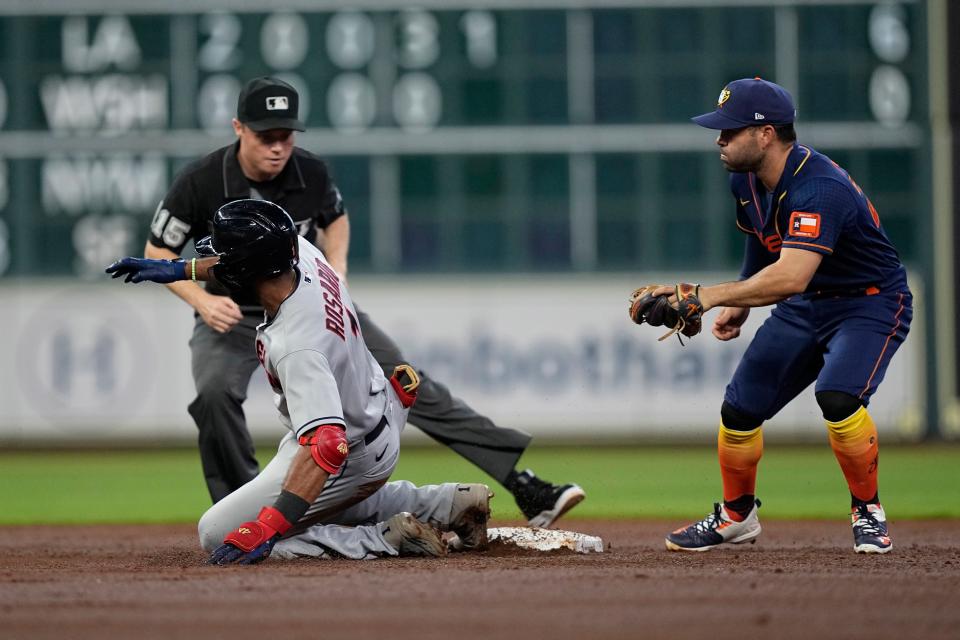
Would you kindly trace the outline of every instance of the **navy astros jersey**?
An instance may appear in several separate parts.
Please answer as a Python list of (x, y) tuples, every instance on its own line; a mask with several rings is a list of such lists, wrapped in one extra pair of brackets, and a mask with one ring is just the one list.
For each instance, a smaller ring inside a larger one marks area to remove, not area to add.
[(788, 157), (779, 183), (770, 194), (754, 173), (731, 173), (731, 189), (737, 202), (737, 224), (741, 231), (753, 235), (756, 242), (748, 242), (747, 257), (741, 277), (746, 278), (778, 259), (781, 247), (805, 249), (822, 254), (824, 258), (808, 286), (806, 293), (848, 292), (859, 288), (886, 291), (906, 289), (906, 273), (898, 254), (884, 231), (874, 206), (847, 172), (829, 158), (804, 145), (795, 144)]

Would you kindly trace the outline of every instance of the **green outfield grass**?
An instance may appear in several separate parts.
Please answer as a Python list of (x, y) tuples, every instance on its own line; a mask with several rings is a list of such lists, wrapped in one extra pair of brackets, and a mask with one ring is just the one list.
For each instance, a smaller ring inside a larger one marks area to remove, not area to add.
[[(209, 505), (196, 450), (122, 451), (0, 452), (1, 524), (132, 523), (194, 522)], [(720, 496), (719, 475), (714, 448), (676, 446), (672, 447), (534, 448), (520, 462), (551, 481), (576, 481), (587, 491), (588, 499), (569, 515), (573, 518), (651, 518), (686, 519), (702, 516)], [(799, 447), (768, 445), (760, 469), (758, 495), (763, 501), (763, 518), (841, 518), (846, 516), (848, 501), (844, 480), (828, 446)], [(881, 497), (891, 519), (960, 518), (960, 446), (923, 446), (883, 447), (881, 462)], [(440, 446), (405, 448), (393, 479), (407, 479), (419, 484), (447, 481), (489, 481), (481, 472)], [(495, 519), (515, 519), (521, 517), (509, 495), (497, 485), (493, 507)], [(261, 450), (262, 464), (271, 454)]]

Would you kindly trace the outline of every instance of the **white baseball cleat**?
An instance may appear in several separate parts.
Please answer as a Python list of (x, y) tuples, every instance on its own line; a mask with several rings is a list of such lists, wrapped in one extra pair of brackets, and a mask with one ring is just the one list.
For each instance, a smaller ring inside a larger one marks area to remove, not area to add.
[(668, 534), (665, 540), (667, 550), (674, 551), (693, 551), (698, 552), (707, 551), (723, 543), (739, 544), (747, 542), (753, 543), (762, 531), (758, 516), (759, 500), (756, 501), (748, 516), (739, 522), (732, 519), (725, 507), (718, 503), (714, 503), (714, 510), (702, 520)]
[(397, 551), (399, 556), (430, 556), (437, 557), (446, 555), (447, 546), (441, 537), (441, 533), (431, 525), (422, 522), (408, 512), (402, 512), (391, 517), (385, 522), (381, 531), (384, 540)]
[(487, 545), (488, 540), (487, 531), (487, 524), (490, 514), (489, 500), (494, 495), (486, 484), (458, 484), (454, 496), (450, 513), (448, 529), (456, 534), (459, 542), (452, 545), (456, 550), (477, 550), (484, 549)]
[(856, 553), (885, 554), (892, 550), (893, 545), (888, 533), (886, 522), (885, 512), (880, 504), (869, 504), (853, 507), (851, 516), (852, 526), (855, 544), (854, 549)]

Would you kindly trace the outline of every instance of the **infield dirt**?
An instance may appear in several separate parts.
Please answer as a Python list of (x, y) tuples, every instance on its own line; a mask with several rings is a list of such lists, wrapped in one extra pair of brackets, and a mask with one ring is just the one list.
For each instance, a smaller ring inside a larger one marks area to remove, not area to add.
[(960, 638), (960, 521), (891, 522), (895, 550), (886, 556), (854, 555), (848, 522), (764, 522), (764, 533), (755, 545), (722, 548), (699, 554), (666, 553), (662, 535), (682, 522), (570, 520), (564, 527), (603, 537), (608, 549), (602, 554), (538, 553), (498, 548), (484, 553), (454, 554), (442, 559), (393, 559), (370, 561), (270, 561), (254, 567), (206, 567), (192, 526), (0, 527), (0, 637), (5, 639), (212, 638), (404, 638), (457, 640), (467, 638), (816, 638), (923, 639)]

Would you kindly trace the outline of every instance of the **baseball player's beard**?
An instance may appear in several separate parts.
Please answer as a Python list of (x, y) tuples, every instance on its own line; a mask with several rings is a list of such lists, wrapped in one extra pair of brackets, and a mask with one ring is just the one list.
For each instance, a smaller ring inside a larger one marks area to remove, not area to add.
[(728, 172), (739, 173), (743, 173), (756, 172), (760, 169), (762, 161), (762, 155), (758, 154), (752, 157), (734, 160), (727, 156), (726, 159), (722, 159), (724, 166)]

